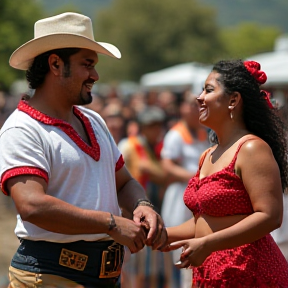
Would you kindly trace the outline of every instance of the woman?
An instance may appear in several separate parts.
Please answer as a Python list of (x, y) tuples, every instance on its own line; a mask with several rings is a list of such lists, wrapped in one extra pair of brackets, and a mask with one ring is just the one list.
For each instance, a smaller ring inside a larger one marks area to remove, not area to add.
[(193, 282), (192, 287), (234, 287), (288, 287), (288, 265), (283, 255), (269, 233), (281, 225), (283, 209), (282, 191), (287, 187), (288, 178), (287, 151), (284, 126), (280, 119), (275, 112), (266, 92), (260, 90), (259, 86), (265, 83), (267, 78), (265, 73), (261, 71), (259, 63), (252, 61), (243, 62), (239, 60), (221, 61), (216, 64), (206, 80), (204, 89), (198, 100), (200, 107), (200, 122), (214, 131), (214, 138), (216, 145), (205, 151), (200, 160), (198, 172), (189, 182), (184, 195), (184, 201), (186, 205), (194, 214), (194, 218), (178, 226), (167, 228), (169, 245), (162, 250), (169, 251), (182, 247), (183, 250), (176, 265), (180, 268), (193, 267)]

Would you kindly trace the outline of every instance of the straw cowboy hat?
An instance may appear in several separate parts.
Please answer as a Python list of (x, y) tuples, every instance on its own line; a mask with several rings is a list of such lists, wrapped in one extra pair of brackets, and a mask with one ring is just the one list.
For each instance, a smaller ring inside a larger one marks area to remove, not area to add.
[(9, 60), (9, 65), (17, 69), (24, 70), (28, 70), (35, 57), (50, 50), (62, 48), (83, 48), (87, 49), (116, 58), (121, 58), (121, 54), (117, 47), (109, 43), (97, 42), (94, 39), (92, 24), (90, 17), (75, 13), (68, 12), (40, 20), (35, 23), (34, 28), (34, 39), (27, 42), (14, 51)]

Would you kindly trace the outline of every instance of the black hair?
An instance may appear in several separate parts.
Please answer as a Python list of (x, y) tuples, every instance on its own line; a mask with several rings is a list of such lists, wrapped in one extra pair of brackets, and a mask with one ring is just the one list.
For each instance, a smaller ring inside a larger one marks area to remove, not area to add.
[[(275, 109), (271, 109), (268, 105), (260, 89), (259, 85), (255, 79), (246, 68), (242, 60), (221, 60), (215, 64), (212, 70), (220, 74), (221, 76), (219, 80), (223, 85), (225, 93), (228, 95), (236, 91), (240, 93), (243, 101), (243, 119), (247, 129), (253, 134), (261, 138), (271, 147), (272, 151), (280, 170), (283, 191), (288, 185), (288, 164), (287, 141), (287, 128), (286, 126)], [(210, 139), (214, 139), (216, 143), (218, 142), (217, 137), (212, 137)]]
[(26, 78), (28, 82), (31, 89), (35, 89), (39, 87), (44, 81), (47, 73), (49, 72), (50, 68), (48, 63), (48, 59), (51, 54), (55, 54), (59, 56), (63, 61), (64, 62), (65, 72), (64, 76), (68, 78), (70, 71), (70, 62), (69, 60), (71, 55), (78, 53), (80, 50), (80, 48), (63, 48), (61, 49), (57, 49), (48, 51), (37, 56), (35, 58), (32, 64), (26, 72)]

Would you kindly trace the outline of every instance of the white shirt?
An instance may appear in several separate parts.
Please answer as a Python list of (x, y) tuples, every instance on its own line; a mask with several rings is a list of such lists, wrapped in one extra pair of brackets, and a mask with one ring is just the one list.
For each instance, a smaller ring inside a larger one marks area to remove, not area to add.
[(201, 155), (209, 146), (209, 141), (201, 141), (197, 139), (193, 139), (193, 143), (186, 143), (181, 135), (177, 130), (172, 129), (167, 132), (164, 138), (164, 142), (163, 147), (161, 151), (161, 159), (169, 159), (177, 161), (178, 165), (191, 172), (196, 173), (198, 169), (199, 159)]
[[(82, 121), (90, 140), (91, 146), (84, 142), (69, 123), (48, 116), (34, 109), (24, 101), (20, 101), (18, 107), (7, 120), (0, 131), (0, 171), (2, 191), (7, 194), (5, 186), (7, 180), (14, 176), (26, 174), (37, 175), (45, 179), (48, 184), (46, 193), (83, 209), (106, 211), (119, 216), (121, 212), (118, 204), (115, 177), (115, 172), (124, 165), (123, 158), (105, 124), (102, 118), (94, 111), (81, 107), (74, 107), (74, 114)], [(19, 237), (34, 240), (42, 240), (56, 242), (69, 242), (81, 240), (92, 241), (99, 240), (107, 237), (107, 234), (91, 234), (67, 235), (48, 231), (21, 219), (20, 215), (17, 215), (17, 225), (14, 233)]]

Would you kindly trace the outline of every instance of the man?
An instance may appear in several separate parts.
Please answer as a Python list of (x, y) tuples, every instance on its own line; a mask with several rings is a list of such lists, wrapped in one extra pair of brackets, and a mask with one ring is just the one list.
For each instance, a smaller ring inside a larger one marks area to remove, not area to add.
[[(122, 57), (119, 51), (114, 45), (94, 41), (91, 18), (75, 13), (65, 13), (35, 22), (35, 37), (14, 51), (10, 59), (10, 65), (16, 69), (27, 70), (26, 77), (30, 86), (35, 92), (32, 98), (20, 101), (18, 107), (5, 123), (0, 134), (0, 160), (1, 188), (3, 192), (13, 198), (18, 212), (15, 232), (21, 243), (13, 258), (9, 269), (10, 287), (120, 287), (119, 278), (123, 257), (123, 246), (127, 246), (133, 254), (148, 244), (155, 250), (165, 243), (167, 234), (160, 217), (153, 209), (151, 202), (146, 198), (144, 190), (130, 175), (124, 164), (123, 158), (105, 124), (102, 118), (94, 111), (78, 106), (88, 104), (92, 101), (91, 92), (93, 84), (99, 77), (95, 69), (99, 53), (116, 58)], [(121, 217), (121, 209), (128, 215), (131, 219)]]

